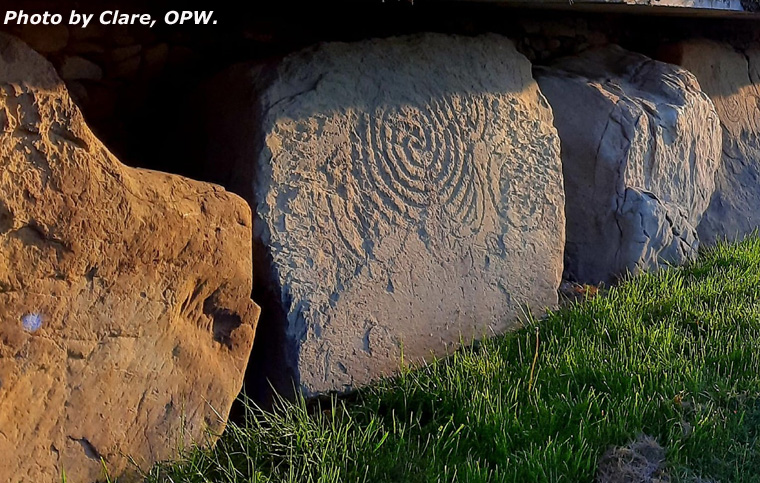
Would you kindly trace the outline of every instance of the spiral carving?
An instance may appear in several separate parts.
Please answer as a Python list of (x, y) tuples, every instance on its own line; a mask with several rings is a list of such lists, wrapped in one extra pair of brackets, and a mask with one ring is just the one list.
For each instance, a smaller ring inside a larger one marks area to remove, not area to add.
[(723, 122), (728, 123), (733, 125), (737, 124), (741, 124), (741, 122), (748, 112), (752, 112), (752, 110), (747, 104), (750, 99), (748, 99), (743, 96), (726, 96), (720, 101), (723, 112)]
[(455, 235), (467, 236), (480, 230), (486, 210), (486, 168), (476, 161), (476, 146), (483, 135), (486, 117), (483, 105), (466, 99), (440, 101), (434, 100), (423, 106), (380, 107), (370, 114), (365, 114), (357, 123), (355, 146), (362, 146), (354, 155), (354, 179), (362, 196), (362, 209), (374, 212), (387, 221), (401, 217), (410, 222), (418, 222), (424, 218), (433, 216), (455, 229)]

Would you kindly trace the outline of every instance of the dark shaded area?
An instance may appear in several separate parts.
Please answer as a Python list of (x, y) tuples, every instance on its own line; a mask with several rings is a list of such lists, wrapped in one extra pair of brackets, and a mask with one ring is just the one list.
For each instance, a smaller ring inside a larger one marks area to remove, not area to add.
[(100, 462), (103, 458), (91, 442), (86, 438), (81, 438), (77, 439), (70, 436), (69, 437), (70, 440), (78, 442), (81, 445), (84, 452), (87, 457), (93, 460)]
[[(280, 302), (280, 293), (272, 283), (271, 264), (261, 263), (260, 260), (271, 260), (269, 253), (260, 242), (254, 241), (254, 259), (260, 262), (254, 264), (254, 291), (253, 298), (261, 308), (261, 313), (252, 352), (246, 371), (243, 391), (247, 397), (263, 408), (270, 409), (275, 402), (275, 392), (288, 399), (293, 399), (296, 393), (297, 368), (291, 366), (289, 361), (293, 360), (296, 349), (287, 336), (285, 323), (287, 316)], [(239, 401), (234, 402), (231, 413), (231, 418), (236, 421), (241, 421), (245, 413), (244, 405)]]
[(8, 231), (12, 229), (14, 221), (14, 216), (4, 202), (0, 199), (0, 235), (7, 233)]
[(231, 348), (231, 335), (233, 331), (242, 325), (242, 321), (239, 315), (221, 307), (217, 300), (217, 294), (216, 292), (204, 300), (203, 309), (204, 314), (212, 318), (212, 324), (213, 340), (230, 348)]
[[(195, 95), (199, 86), (233, 64), (275, 58), (315, 43), (325, 41), (347, 41), (424, 32), (436, 32), (475, 35), (486, 32), (500, 33), (514, 39), (519, 50), (539, 64), (558, 56), (571, 54), (584, 46), (572, 42), (541, 48), (525, 42), (525, 38), (547, 36), (541, 32), (533, 32), (527, 24), (559, 25), (559, 37), (569, 23), (585, 25), (588, 30), (604, 33), (610, 42), (651, 56), (661, 44), (695, 36), (722, 38), (731, 37), (747, 44), (757, 38), (756, 19), (728, 19), (638, 15), (627, 13), (587, 13), (588, 6), (564, 10), (518, 9), (493, 2), (467, 2), (424, 0), (409, 1), (387, 0), (256, 2), (239, 3), (200, 1), (107, 1), (85, 0), (56, 2), (35, 0), (9, 0), (6, 9), (23, 8), (29, 13), (48, 10), (68, 15), (71, 10), (99, 13), (108, 9), (117, 9), (125, 13), (149, 13), (160, 20), (168, 10), (213, 9), (216, 25), (168, 26), (159, 21), (153, 29), (143, 28), (142, 35), (145, 39), (183, 46), (185, 54), (156, 78), (114, 84), (109, 87), (118, 92), (114, 115), (97, 112), (105, 107), (97, 102), (84, 108), (89, 124), (123, 162), (133, 165), (201, 178), (204, 174), (187, 158), (177, 140), (187, 139), (187, 120), (197, 108)], [(550, 56), (536, 50), (552, 50)], [(654, 9), (632, 10), (658, 12)]]

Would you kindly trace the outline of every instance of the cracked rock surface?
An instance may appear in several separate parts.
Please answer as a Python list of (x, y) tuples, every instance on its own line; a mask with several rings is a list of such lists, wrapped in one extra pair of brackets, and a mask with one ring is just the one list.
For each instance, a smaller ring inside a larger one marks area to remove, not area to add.
[(565, 254), (566, 277), (581, 283), (612, 282), (622, 275), (656, 267), (664, 263), (681, 263), (696, 256), (698, 244), (696, 229), (714, 191), (714, 177), (720, 162), (721, 138), (718, 114), (692, 74), (681, 68), (626, 51), (616, 46), (609, 46), (560, 60), (548, 67), (536, 69), (538, 83), (551, 104), (562, 145), (562, 158), (566, 195), (567, 238)]
[(710, 244), (725, 237), (731, 240), (742, 239), (760, 226), (760, 47), (755, 45), (744, 50), (738, 50), (726, 43), (697, 39), (683, 42), (663, 50), (663, 56), (687, 69), (695, 75), (704, 91), (714, 103), (721, 122), (723, 138), (722, 163), (716, 175), (716, 188), (709, 207), (698, 229), (700, 240)]
[(251, 212), (244, 201), (218, 187), (169, 175), (125, 167), (93, 136), (51, 65), (19, 41), (0, 34), (0, 456), (0, 482), (59, 482), (64, 471), (69, 482), (90, 482), (102, 478), (101, 457), (114, 477), (129, 482), (134, 472), (128, 457), (145, 470), (158, 460), (170, 458), (181, 444), (204, 443), (207, 429), (219, 433), (231, 405), (240, 388), (253, 339), (259, 309), (251, 302)]
[(530, 64), (506, 38), (494, 35), (472, 38), (429, 34), (344, 44), (330, 43), (287, 57), (267, 71), (248, 66), (230, 74), (214, 91), (231, 93), (229, 86), (248, 85), (250, 93), (225, 97), (213, 119), (220, 133), (209, 164), (216, 167), (230, 159), (239, 161), (232, 170), (256, 207), (255, 235), (270, 270), (261, 279), (279, 303), (281, 317), (261, 321), (281, 328), (288, 348), (278, 371), (289, 369), (305, 394), (347, 390), (399, 369), (402, 350), (405, 362), (416, 362), (454, 349), (460, 341), (506, 331), (528, 306), (537, 313), (556, 304), (561, 273), (564, 236), (563, 193), (558, 140), (549, 106), (533, 81)]

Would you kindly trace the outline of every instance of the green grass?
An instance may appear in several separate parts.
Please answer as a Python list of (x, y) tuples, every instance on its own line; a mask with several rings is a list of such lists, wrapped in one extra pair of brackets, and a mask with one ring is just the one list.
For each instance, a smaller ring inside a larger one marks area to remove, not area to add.
[(592, 300), (563, 309), (540, 321), (528, 321), (522, 330), (473, 345), (445, 358), (367, 388), (349, 402), (335, 402), (332, 409), (309, 411), (303, 401), (264, 414), (251, 407), (246, 424), (230, 426), (214, 451), (189, 451), (184, 461), (152, 470), (148, 482), (436, 482), (535, 481), (572, 482), (593, 481), (598, 459), (611, 445), (625, 445), (642, 433), (654, 436), (667, 450), (667, 468), (674, 481), (693, 481), (697, 476), (727, 482), (760, 481), (760, 240), (754, 236), (735, 246), (722, 245), (703, 254), (697, 262), (685, 267), (639, 276)]

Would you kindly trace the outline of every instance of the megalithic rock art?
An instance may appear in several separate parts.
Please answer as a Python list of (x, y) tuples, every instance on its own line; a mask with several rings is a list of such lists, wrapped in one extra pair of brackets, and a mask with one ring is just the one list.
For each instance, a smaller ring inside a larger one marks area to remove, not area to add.
[(210, 127), (217, 132), (208, 150), (209, 168), (234, 172), (230, 183), (247, 196), (255, 208), (255, 239), (267, 271), (260, 273), (258, 290), (273, 294), (277, 302), (261, 323), (279, 329), (287, 349), (262, 372), (275, 377), (287, 370), (305, 394), (348, 390), (399, 369), (402, 351), (406, 361), (417, 361), (452, 350), (461, 341), (502, 332), (530, 310), (538, 313), (556, 304), (564, 240), (564, 202), (558, 140), (549, 106), (532, 79), (530, 64), (506, 38), (494, 35), (471, 38), (429, 34), (351, 43), (329, 43), (291, 55), (271, 66), (235, 68), (214, 84)]

